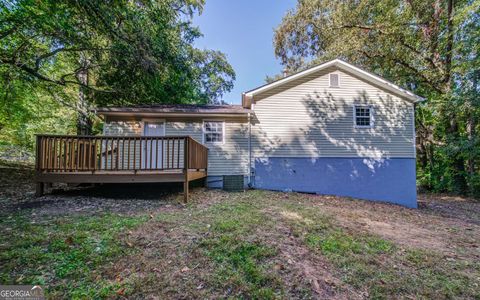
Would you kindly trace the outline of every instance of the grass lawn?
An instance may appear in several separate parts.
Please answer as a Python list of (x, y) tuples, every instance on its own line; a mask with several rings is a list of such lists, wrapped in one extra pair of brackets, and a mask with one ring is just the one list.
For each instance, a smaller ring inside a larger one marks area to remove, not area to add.
[(308, 299), (313, 298), (361, 299), (422, 298), (443, 299), (460, 298), (480, 299), (480, 203), (473, 200), (434, 195), (420, 197), (420, 209), (414, 210), (391, 205), (334, 197), (252, 190), (244, 193), (229, 193), (198, 188), (193, 190), (190, 203), (185, 206), (178, 203), (182, 196), (176, 193), (164, 194), (151, 190), (135, 199), (120, 189), (133, 190), (124, 187), (98, 188), (58, 192), (34, 199), (29, 167), (3, 164), (0, 168), (0, 202), (2, 214), (0, 224), (0, 284), (40, 284), (46, 289), (48, 298), (143, 298), (156, 299), (179, 298), (251, 298), (264, 299), (289, 298)]

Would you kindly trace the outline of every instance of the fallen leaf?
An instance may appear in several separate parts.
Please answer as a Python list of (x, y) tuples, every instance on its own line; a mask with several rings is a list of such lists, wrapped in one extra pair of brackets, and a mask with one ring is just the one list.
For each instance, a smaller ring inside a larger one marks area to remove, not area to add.
[(283, 265), (277, 264), (274, 266), (274, 269), (278, 271), (278, 270), (282, 270), (283, 269)]
[(70, 236), (69, 236), (65, 239), (65, 243), (68, 245), (72, 245), (73, 243), (73, 238)]
[(335, 282), (334, 283), (331, 279), (327, 278), (323, 280), (325, 281), (325, 283), (331, 286), (335, 286), (336, 285)]
[(197, 290), (199, 290), (203, 288), (204, 286), (204, 285), (202, 282), (201, 284), (197, 286)]
[(117, 295), (124, 295), (125, 293), (125, 288), (122, 288), (116, 291)]
[(450, 257), (447, 257), (446, 260), (451, 262), (455, 261), (455, 259)]
[(185, 267), (181, 269), (182, 272), (186, 272), (190, 270), (190, 268), (186, 267)]

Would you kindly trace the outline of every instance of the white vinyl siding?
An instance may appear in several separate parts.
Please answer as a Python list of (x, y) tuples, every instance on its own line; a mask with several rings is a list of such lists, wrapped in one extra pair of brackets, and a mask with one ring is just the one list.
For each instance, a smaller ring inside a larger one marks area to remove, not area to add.
[[(207, 120), (224, 122), (224, 143), (204, 144), (209, 148), (208, 163), (208, 176), (235, 175), (248, 175), (248, 128), (247, 117), (241, 118), (231, 118), (219, 120), (209, 119)], [(187, 135), (201, 143), (203, 138), (203, 118), (165, 118), (165, 136), (170, 136)], [(107, 121), (104, 126), (104, 135), (134, 135), (141, 136), (143, 127), (140, 120), (123, 120), (113, 119)], [(180, 157), (180, 165), (183, 165), (183, 157)], [(183, 149), (183, 145), (180, 145), (180, 149)], [(137, 150), (137, 158), (139, 156)]]
[(120, 120), (116, 119), (110, 120), (106, 119), (108, 120), (104, 123), (104, 127), (103, 131), (105, 135), (133, 136), (141, 136), (143, 128), (141, 121), (137, 120)]
[[(252, 146), (254, 157), (364, 157), (368, 158), (389, 157), (415, 157), (414, 148), (413, 105), (402, 99), (345, 72), (334, 68), (329, 68), (303, 78), (265, 92), (254, 97), (254, 120), (252, 126)], [(371, 128), (358, 128), (352, 125), (355, 105), (371, 106), (375, 115), (375, 126)], [(340, 88), (330, 88), (329, 74), (333, 72), (337, 73), (342, 82)]]
[[(247, 117), (241, 118), (219, 120), (224, 122), (224, 143), (203, 143), (209, 148), (208, 163), (208, 176), (233, 175), (248, 175), (248, 128)], [(167, 119), (166, 136), (181, 135), (188, 135), (202, 143), (203, 127), (203, 119), (191, 119), (187, 120), (183, 119)]]

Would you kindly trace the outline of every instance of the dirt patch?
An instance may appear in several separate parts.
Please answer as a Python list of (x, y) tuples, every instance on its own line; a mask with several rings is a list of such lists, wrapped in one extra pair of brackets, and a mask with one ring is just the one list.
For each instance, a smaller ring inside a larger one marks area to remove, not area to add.
[(392, 240), (399, 244), (418, 248), (433, 249), (443, 249), (444, 251), (448, 251), (448, 243), (444, 241), (442, 235), (437, 232), (433, 232), (430, 230), (420, 227), (416, 224), (401, 222), (394, 222), (390, 221), (389, 223), (370, 219), (366, 217), (356, 216), (356, 218), (346, 217), (339, 214), (336, 219), (345, 227), (361, 229), (380, 236), (387, 239)]
[[(480, 227), (478, 223), (480, 216), (479, 208), (480, 203), (472, 199), (458, 198), (453, 199), (441, 197), (440, 198), (419, 196), (423, 204), (417, 209), (410, 209), (394, 205), (329, 196), (309, 196), (309, 204), (317, 207), (337, 220), (337, 224), (350, 230), (367, 232), (381, 236), (403, 246), (439, 251), (447, 255), (455, 255), (459, 247), (463, 248), (461, 256), (475, 257), (479, 255)], [(473, 209), (467, 212), (469, 208)], [(424, 199), (428, 199), (427, 203)]]
[[(276, 260), (276, 267), (280, 270), (288, 270), (282, 273), (282, 277), (286, 286), (301, 285), (301, 284), (310, 286), (315, 299), (365, 299), (366, 295), (365, 291), (360, 291), (342, 282), (342, 281), (334, 271), (335, 269), (324, 257), (311, 252), (299, 238), (294, 236), (289, 227), (283, 223), (284, 220), (293, 218), (297, 220), (302, 217), (294, 212), (288, 213), (283, 212), (278, 214), (270, 212), (269, 216), (276, 219), (276, 228), (274, 228), (275, 234), (271, 234), (263, 237), (263, 240), (271, 244), (275, 245), (280, 252)], [(288, 290), (294, 290), (293, 287)]]
[(229, 296), (214, 290), (206, 283), (208, 277), (212, 276), (213, 268), (210, 261), (203, 255), (199, 253), (197, 243), (203, 237), (184, 228), (169, 225), (162, 221), (152, 221), (125, 236), (126, 243), (138, 251), (133, 257), (126, 257), (104, 272), (103, 276), (110, 278), (128, 279), (135, 292), (129, 295), (136, 298), (151, 299), (166, 299), (170, 298), (185, 299), (190, 298), (194, 295), (199, 298), (219, 298)]
[(437, 194), (420, 194), (418, 197), (419, 209), (423, 212), (443, 217), (444, 218), (450, 218), (455, 221), (459, 221), (460, 220), (466, 223), (480, 225), (480, 200), (471, 198), (456, 196)]

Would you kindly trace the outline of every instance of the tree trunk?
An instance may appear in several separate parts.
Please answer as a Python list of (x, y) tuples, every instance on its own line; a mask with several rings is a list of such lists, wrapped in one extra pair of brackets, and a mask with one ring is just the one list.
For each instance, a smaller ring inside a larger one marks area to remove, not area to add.
[(89, 107), (88, 102), (89, 92), (87, 87), (89, 83), (88, 72), (88, 66), (89, 62), (87, 58), (82, 54), (80, 60), (81, 68), (79, 71), (77, 76), (79, 81), (81, 84), (79, 91), (77, 106), (78, 107), (77, 120), (77, 135), (91, 135), (92, 131), (92, 121), (89, 115)]
[(444, 77), (445, 82), (448, 87), (448, 93), (451, 89), (451, 78), (453, 50), (454, 38), (453, 20), (454, 16), (454, 5), (453, 0), (448, 0), (447, 3), (447, 42), (446, 46), (445, 69), (445, 79)]
[[(470, 95), (468, 98), (469, 105), (468, 106), (470, 110), (467, 121), (466, 128), (467, 136), (470, 146), (470, 147), (474, 146), (476, 134), (476, 129), (477, 122), (475, 114), (475, 105), (472, 100), (473, 100)], [(471, 178), (476, 170), (475, 159), (477, 158), (473, 155), (470, 155), (467, 161), (467, 170)], [(473, 73), (472, 80), (473, 91), (478, 91), (477, 83), (478, 85), (478, 79), (480, 76), (480, 71), (476, 69)]]
[[(473, 114), (475, 113), (471, 112), (468, 118), (466, 126), (467, 136), (469, 143), (472, 144), (474, 140), (475, 134), (475, 129), (476, 123)], [(475, 157), (470, 156), (468, 160), (467, 161), (467, 170), (470, 176), (474, 175), (475, 169)]]
[[(446, 76), (445, 74), (446, 95), (450, 96), (452, 88), (452, 64), (454, 40), (454, 30), (453, 26), (454, 12), (454, 0), (447, 0), (447, 41), (446, 45), (445, 68)], [(467, 194), (467, 184), (465, 175), (465, 162), (460, 153), (456, 153), (450, 158), (452, 159), (453, 177), (454, 185), (453, 189), (455, 193), (462, 194)], [(457, 116), (453, 109), (453, 113), (446, 119), (448, 123), (447, 126), (447, 134), (449, 135), (449, 139), (455, 143), (459, 142), (460, 137)]]

